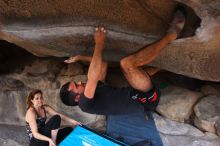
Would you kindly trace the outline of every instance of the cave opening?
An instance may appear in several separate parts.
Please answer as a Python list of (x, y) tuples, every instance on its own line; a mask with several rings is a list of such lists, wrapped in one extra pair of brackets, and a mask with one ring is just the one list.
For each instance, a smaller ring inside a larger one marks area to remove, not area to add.
[(14, 72), (18, 72), (18, 73), (23, 70), (24, 65), (27, 64), (31, 63), (33, 60), (37, 58), (37, 57), (33, 55), (24, 49), (14, 44), (8, 42), (4, 40), (0, 40), (0, 63), (1, 61), (0, 68), (0, 75), (5, 74), (13, 73)]

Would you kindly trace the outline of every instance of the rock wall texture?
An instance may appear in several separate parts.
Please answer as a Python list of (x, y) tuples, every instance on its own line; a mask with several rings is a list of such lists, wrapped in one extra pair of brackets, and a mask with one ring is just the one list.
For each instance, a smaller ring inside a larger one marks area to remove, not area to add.
[(106, 0), (65, 0), (61, 1), (43, 0), (36, 1), (32, 0), (27, 1), (23, 0), (20, 1), (16, 0), (0, 0), (0, 38), (24, 48), (36, 56), (51, 56), (64, 57), (76, 54), (92, 54), (93, 40), (93, 33), (96, 26), (101, 25), (106, 27), (108, 31), (107, 35), (106, 48), (104, 54), (106, 60), (114, 61), (118, 61), (123, 57), (136, 51), (152, 42), (157, 40), (163, 36), (169, 27), (169, 23), (172, 17), (173, 11), (178, 4), (185, 5), (187, 12), (187, 23), (183, 33), (182, 38), (175, 41), (166, 47), (155, 61), (151, 65), (176, 73), (203, 80), (220, 81), (220, 57), (219, 59), (220, 52), (218, 39), (220, 34), (219, 23), (219, 16), (220, 12), (219, 7), (220, 3), (215, 0), (175, 0), (120, 0), (122, 1), (114, 0), (110, 1)]
[[(81, 80), (85, 81), (86, 77), (87, 67), (79, 63), (68, 65), (63, 64), (64, 57), (72, 55), (81, 54), (91, 55), (93, 51), (93, 35), (95, 27), (99, 25), (105, 26), (108, 30), (106, 44), (104, 54), (104, 58), (109, 61), (117, 62), (122, 58), (159, 39), (166, 33), (173, 11), (178, 4), (183, 4), (186, 8), (188, 16), (186, 25), (181, 38), (174, 41), (166, 47), (151, 65), (172, 72), (176, 74), (166, 74), (172, 81), (175, 85), (168, 84), (163, 85), (161, 101), (157, 111), (162, 116), (154, 115), (155, 121), (163, 140), (164, 145), (178, 145), (183, 146), (188, 145), (217, 146), (220, 142), (219, 138), (220, 134), (220, 119), (219, 114), (220, 87), (219, 83), (220, 79), (220, 45), (219, 41), (220, 31), (220, 24), (219, 20), (220, 10), (220, 3), (216, 0), (179, 0), (175, 1), (171, 0), (96, 0), (64, 0), (60, 1), (56, 0), (9, 0), (0, 0), (0, 112), (0, 124), (6, 124), (6, 130), (0, 130), (0, 143), (11, 145), (15, 145), (18, 138), (13, 141), (9, 138), (5, 143), (5, 138), (12, 136), (9, 132), (13, 131), (13, 126), (8, 125), (18, 125), (20, 126), (25, 124), (25, 113), (26, 109), (25, 98), (32, 89), (38, 88), (43, 90), (45, 102), (52, 106), (57, 110), (70, 116), (81, 122), (101, 131), (105, 130), (105, 117), (97, 115), (91, 115), (83, 112), (77, 107), (69, 107), (62, 104), (58, 96), (60, 86), (64, 83), (70, 80), (78, 81)], [(120, 73), (117, 69), (113, 68), (107, 78), (109, 83), (119, 86), (128, 85), (124, 81)], [(178, 74), (194, 78), (192, 79), (180, 78)], [(1, 131), (5, 131), (12, 128), (5, 136)], [(215, 83), (206, 82), (201, 80), (215, 81)], [(23, 50), (16, 50), (20, 46)], [(185, 87), (179, 87), (180, 83)], [(202, 83), (207, 83), (203, 86), (202, 87)]]

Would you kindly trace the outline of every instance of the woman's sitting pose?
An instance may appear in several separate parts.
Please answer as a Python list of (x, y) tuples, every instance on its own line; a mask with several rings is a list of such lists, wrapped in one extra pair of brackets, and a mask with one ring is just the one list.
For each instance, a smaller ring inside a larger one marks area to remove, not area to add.
[[(44, 104), (43, 99), (43, 94), (41, 90), (35, 90), (31, 92), (30, 93), (26, 99), (27, 106), (26, 119), (26, 127), (27, 133), (30, 139), (30, 146), (55, 146), (61, 142), (73, 129), (70, 127), (68, 127), (60, 129), (61, 120), (63, 120), (69, 123), (73, 126), (80, 124), (80, 123), (64, 115), (59, 113), (52, 108), (51, 106)], [(47, 113), (52, 116), (46, 123), (47, 117)]]

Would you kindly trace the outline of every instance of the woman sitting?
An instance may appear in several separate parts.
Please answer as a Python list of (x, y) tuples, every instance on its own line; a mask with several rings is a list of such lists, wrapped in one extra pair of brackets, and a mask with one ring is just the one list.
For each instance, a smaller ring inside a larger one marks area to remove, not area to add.
[[(26, 120), (26, 128), (28, 135), (30, 139), (30, 146), (55, 146), (61, 142), (73, 129), (71, 127), (67, 127), (62, 129), (60, 129), (61, 119), (69, 123), (73, 126), (80, 124), (80, 123), (64, 115), (59, 113), (53, 109), (53, 108), (48, 105), (44, 104), (43, 99), (43, 94), (41, 90), (35, 90), (31, 92), (30, 93), (28, 97), (27, 95), (26, 101), (27, 105)], [(52, 116), (46, 123), (46, 121), (47, 117), (47, 113)]]

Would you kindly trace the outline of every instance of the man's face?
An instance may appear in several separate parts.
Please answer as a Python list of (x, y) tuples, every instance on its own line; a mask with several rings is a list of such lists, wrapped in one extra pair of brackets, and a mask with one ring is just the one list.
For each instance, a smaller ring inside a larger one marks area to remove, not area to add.
[(77, 93), (77, 86), (75, 82), (70, 82), (68, 89), (68, 91), (72, 91), (76, 93)]
[(80, 94), (83, 93), (84, 89), (85, 88), (83, 83), (81, 81), (79, 82), (75, 83), (77, 82), (70, 82), (69, 86), (68, 91), (72, 91), (76, 93), (77, 95), (75, 99), (76, 102), (78, 102), (80, 97)]

